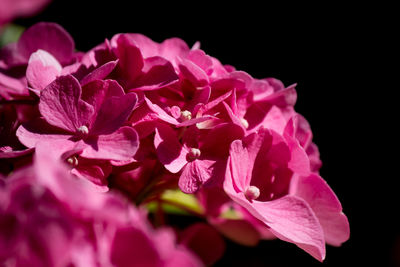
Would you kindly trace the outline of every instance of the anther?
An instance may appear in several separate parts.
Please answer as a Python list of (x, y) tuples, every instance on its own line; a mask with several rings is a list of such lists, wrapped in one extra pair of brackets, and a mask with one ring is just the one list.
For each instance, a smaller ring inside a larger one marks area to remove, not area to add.
[(84, 126), (80, 126), (77, 130), (78, 133), (82, 135), (87, 135), (89, 132), (88, 128), (86, 127), (88, 126), (82, 125)]
[(184, 121), (190, 120), (192, 119), (192, 115), (190, 111), (186, 110), (182, 111), (181, 112), (181, 119)]
[(247, 199), (249, 200), (253, 200), (257, 199), (260, 195), (260, 191), (258, 187), (254, 186), (249, 186), (245, 191), (244, 193)]
[(190, 160), (192, 161), (200, 157), (201, 153), (201, 151), (197, 148), (191, 148), (189, 151), (188, 156), (187, 154), (188, 160)]
[(240, 120), (245, 129), (247, 129), (249, 126), (249, 124), (247, 120), (243, 118), (240, 119)]
[(76, 167), (78, 164), (78, 158), (77, 160), (76, 156), (72, 156), (67, 159), (67, 163), (74, 167)]

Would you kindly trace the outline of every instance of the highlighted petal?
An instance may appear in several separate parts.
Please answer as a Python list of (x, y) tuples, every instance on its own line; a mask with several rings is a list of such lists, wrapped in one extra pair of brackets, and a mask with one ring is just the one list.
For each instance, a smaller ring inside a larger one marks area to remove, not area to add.
[(42, 91), (40, 96), (39, 109), (42, 115), (50, 125), (56, 126), (73, 133), (80, 127), (83, 125), (87, 125), (94, 114), (94, 108), (90, 105), (81, 99), (82, 89), (77, 79), (70, 75), (59, 77)]
[(26, 75), (29, 84), (35, 89), (40, 91), (44, 89), (48, 85), (56, 79), (56, 77), (60, 75), (62, 68), (60, 64), (52, 55), (45, 51), (39, 49), (37, 52), (33, 53), (29, 59)]
[(155, 131), (156, 131), (154, 139), (154, 145), (156, 149), (157, 155), (160, 161), (164, 166), (168, 170), (173, 173), (179, 172), (187, 162), (186, 156), (187, 158), (188, 151), (180, 144), (175, 132), (168, 126), (164, 125), (158, 125)]
[(293, 194), (306, 200), (318, 218), (321, 225), (324, 231), (326, 242), (335, 246), (339, 246), (349, 238), (350, 233), (349, 224), (347, 218), (342, 211), (342, 207), (338, 199), (332, 190), (324, 180), (319, 176), (315, 174), (312, 174), (307, 177), (298, 177), (294, 187)]
[(119, 160), (124, 161), (132, 159), (136, 152), (139, 146), (139, 140), (138, 136), (136, 132), (133, 128), (129, 127), (122, 127), (111, 134), (106, 135), (102, 135), (90, 137), (85, 140), (86, 146), (81, 155), (82, 157), (91, 158), (103, 159), (110, 160)]
[(31, 54), (35, 52), (39, 49), (45, 50), (56, 58), (61, 64), (65, 64), (70, 62), (74, 52), (75, 47), (74, 42), (72, 38), (65, 29), (56, 23), (40, 22), (27, 29), (21, 36), (17, 44), (19, 53), (28, 60)]

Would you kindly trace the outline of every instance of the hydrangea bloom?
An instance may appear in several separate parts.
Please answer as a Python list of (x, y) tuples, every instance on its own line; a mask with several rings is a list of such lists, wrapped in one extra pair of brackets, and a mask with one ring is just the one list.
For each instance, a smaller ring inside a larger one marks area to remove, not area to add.
[[(338, 198), (319, 174), (321, 163), (317, 146), (312, 141), (312, 132), (307, 120), (295, 111), (296, 94), (295, 85), (287, 87), (274, 78), (256, 79), (206, 54), (197, 42), (191, 49), (183, 40), (174, 38), (157, 43), (140, 34), (118, 34), (87, 52), (75, 52), (73, 39), (60, 25), (45, 22), (34, 25), (25, 31), (17, 43), (7, 45), (0, 50), (0, 97), (3, 104), (0, 108), (0, 136), (5, 136), (0, 145), (0, 171), (7, 177), (1, 180), (1, 212), (7, 215), (2, 223), (10, 229), (0, 242), (3, 249), (0, 259), (23, 263), (31, 256), (36, 265), (70, 262), (77, 265), (126, 266), (133, 264), (197, 266), (199, 262), (189, 250), (197, 254), (204, 264), (215, 263), (224, 251), (222, 235), (244, 245), (255, 245), (262, 239), (278, 238), (295, 244), (321, 262), (325, 257), (325, 244), (339, 246), (349, 238), (349, 225)], [(154, 231), (147, 224), (141, 211), (145, 206), (151, 210), (153, 223), (157, 225), (165, 223), (166, 204), (204, 218), (210, 225), (195, 224), (184, 230), (175, 229), (178, 237), (163, 228)], [(59, 247), (49, 246), (51, 240), (43, 235), (47, 230), (62, 240)], [(35, 234), (36, 219), (47, 226)], [(122, 192), (131, 202), (125, 202), (114, 191)], [(28, 210), (22, 209), (26, 201), (36, 204)], [(206, 248), (210, 242), (216, 245), (212, 254)], [(35, 250), (31, 242), (39, 242), (41, 251)], [(25, 218), (29, 213), (35, 223), (30, 225)], [(11, 195), (17, 200), (10, 203)], [(179, 193), (170, 198), (171, 192)], [(86, 196), (83, 202), (79, 196)]]
[(137, 209), (118, 194), (113, 193), (103, 194), (92, 190), (92, 186), (85, 180), (75, 178), (68, 174), (64, 165), (42, 149), (37, 150), (34, 165), (20, 170), (6, 179), (2, 178), (0, 182), (0, 221), (2, 226), (0, 230), (0, 262), (14, 266), (22, 266), (26, 265), (39, 266), (132, 266), (131, 258), (137, 266), (200, 266), (200, 261), (182, 245), (176, 245), (173, 233), (167, 228), (154, 230), (147, 221), (144, 211)]
[(7, 23), (13, 19), (17, 17), (24, 16), (28, 16), (32, 15), (36, 13), (51, 1), (49, 0), (0, 0), (0, 29), (3, 24)]

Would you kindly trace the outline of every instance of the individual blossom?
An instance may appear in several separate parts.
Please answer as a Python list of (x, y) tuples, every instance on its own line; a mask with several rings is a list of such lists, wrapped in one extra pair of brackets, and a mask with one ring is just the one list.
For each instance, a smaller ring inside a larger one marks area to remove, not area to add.
[(125, 121), (131, 113), (136, 104), (136, 97), (134, 93), (125, 94), (120, 86), (115, 81), (109, 80), (104, 81), (100, 80), (93, 81), (85, 86), (83, 91), (77, 79), (70, 75), (59, 77), (41, 92), (39, 105), (39, 109), (42, 116), (19, 127), (17, 135), (22, 144), (28, 147), (36, 147), (38, 143), (50, 144), (58, 156), (73, 149), (82, 157), (93, 159), (114, 160), (119, 161), (130, 160), (136, 152), (138, 145), (138, 139), (135, 130), (128, 126), (124, 126)]
[(323, 180), (318, 176), (310, 173), (310, 164), (306, 153), (294, 138), (284, 137), (271, 130), (260, 129), (257, 133), (253, 133), (242, 140), (232, 142), (224, 186), (225, 192), (236, 202), (246, 209), (255, 217), (267, 225), (272, 233), (282, 240), (294, 243), (320, 261), (325, 258), (325, 242), (335, 245), (339, 245), (348, 239), (349, 231), (348, 222), (336, 197), (333, 192)]

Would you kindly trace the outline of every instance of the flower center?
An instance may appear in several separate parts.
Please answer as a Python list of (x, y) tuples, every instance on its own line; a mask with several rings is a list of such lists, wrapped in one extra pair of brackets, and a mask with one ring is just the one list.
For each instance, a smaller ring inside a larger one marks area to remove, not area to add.
[(254, 186), (249, 186), (245, 191), (244, 193), (247, 199), (249, 200), (253, 200), (257, 199), (260, 195), (260, 191), (258, 187)]
[(89, 131), (87, 126), (83, 125), (84, 126), (80, 126), (77, 130), (77, 134), (78, 133), (82, 135), (88, 135)]
[(187, 159), (190, 161), (192, 161), (200, 157), (201, 153), (201, 151), (197, 148), (191, 148), (189, 151), (188, 155), (187, 153)]
[(249, 126), (249, 124), (247, 120), (243, 118), (240, 119), (240, 120), (245, 129), (247, 129)]
[(190, 120), (192, 119), (192, 115), (190, 111), (186, 110), (182, 111), (181, 112), (181, 119), (184, 121)]
[(67, 159), (67, 163), (74, 167), (76, 167), (78, 164), (78, 158), (77, 160), (76, 156), (72, 156)]

